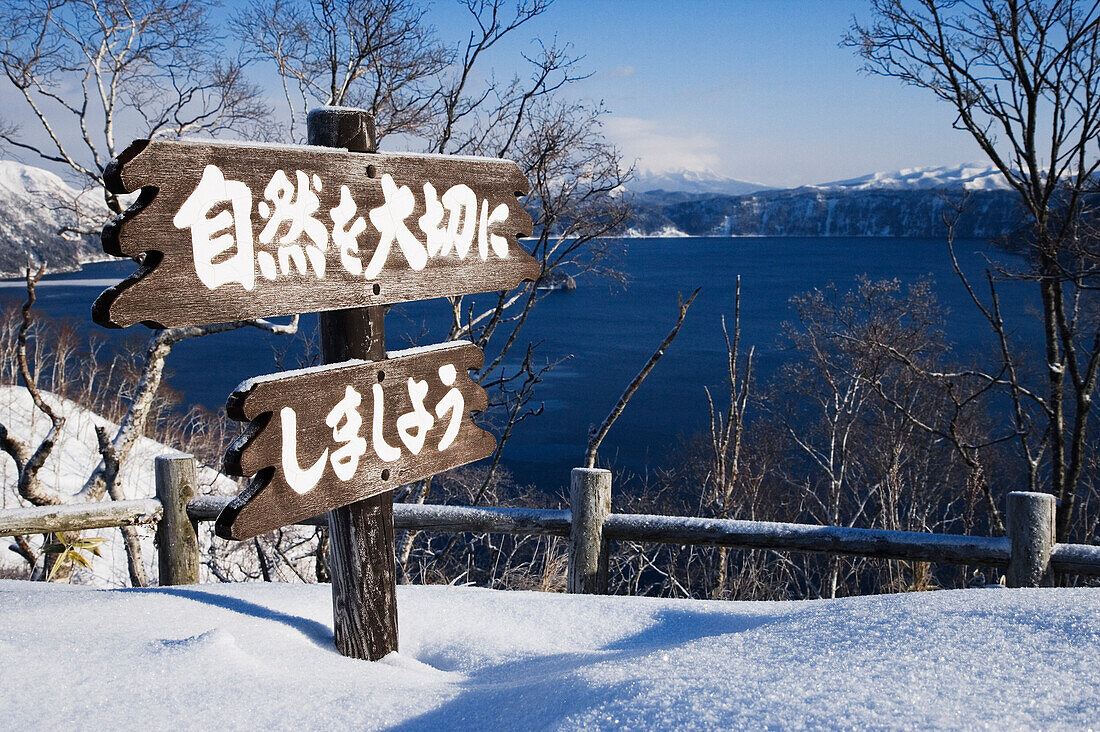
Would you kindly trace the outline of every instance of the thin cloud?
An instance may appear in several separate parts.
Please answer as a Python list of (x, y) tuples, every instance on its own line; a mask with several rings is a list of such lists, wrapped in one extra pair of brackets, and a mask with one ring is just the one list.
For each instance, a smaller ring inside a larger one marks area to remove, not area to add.
[(620, 65), (608, 71), (604, 72), (600, 75), (607, 78), (624, 78), (633, 77), (636, 72), (636, 68), (631, 65)]
[(637, 164), (640, 169), (655, 173), (687, 170), (698, 172), (713, 170), (719, 167), (721, 145), (715, 138), (702, 133), (666, 127), (655, 121), (638, 118), (609, 116), (604, 123), (608, 138), (622, 149), (626, 160)]

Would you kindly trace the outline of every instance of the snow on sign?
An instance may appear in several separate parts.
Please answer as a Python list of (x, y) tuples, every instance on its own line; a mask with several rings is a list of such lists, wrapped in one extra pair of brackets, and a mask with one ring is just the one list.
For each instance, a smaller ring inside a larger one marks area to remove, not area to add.
[(101, 294), (93, 306), (93, 319), (102, 326), (123, 327), (139, 322), (152, 326), (170, 327), (367, 306), (511, 288), (540, 274), (539, 263), (518, 245), (518, 238), (532, 233), (532, 220), (516, 198), (529, 192), (529, 183), (513, 161), (475, 157), (357, 152), (322, 147), (137, 140), (110, 163), (105, 174), (107, 188), (118, 194), (141, 190), (138, 201), (103, 230), (103, 250), (116, 256), (146, 255), (137, 273)]
[(224, 509), (216, 523), (216, 533), (225, 539), (245, 539), (490, 455), (495, 447), (494, 436), (476, 426), (467, 414), (487, 408), (486, 392), (469, 378), (468, 369), (481, 367), (484, 353), (470, 342), (456, 342), (391, 353), (386, 360), (373, 362), (356, 360), (247, 380), (227, 400), (228, 416), (251, 423), (226, 453), (225, 468), (230, 475), (253, 476), (246, 490)]

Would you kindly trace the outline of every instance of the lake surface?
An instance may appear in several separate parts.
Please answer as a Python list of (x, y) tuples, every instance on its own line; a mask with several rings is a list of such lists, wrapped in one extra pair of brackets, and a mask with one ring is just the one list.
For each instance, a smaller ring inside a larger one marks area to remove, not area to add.
[[(524, 331), (526, 339), (537, 343), (540, 363), (570, 357), (547, 374), (536, 397), (546, 410), (518, 427), (505, 452), (505, 462), (520, 479), (554, 492), (567, 485), (569, 469), (582, 462), (589, 426), (600, 422), (676, 320), (678, 294), (702, 289), (679, 336), (611, 431), (600, 456), (636, 471), (664, 463), (679, 437), (706, 429), (705, 385), (722, 392), (727, 363), (720, 321), (723, 314), (732, 325), (735, 277), (742, 276), (742, 347), (756, 346), (756, 378), (767, 381), (787, 356), (778, 340), (781, 324), (793, 316), (787, 300), (793, 295), (834, 283), (843, 291), (853, 288), (859, 275), (913, 282), (925, 276), (934, 279), (939, 300), (949, 308), (946, 332), (965, 354), (991, 347), (987, 327), (952, 271), (945, 242), (937, 240), (881, 238), (672, 238), (623, 240), (618, 266), (628, 277), (626, 288), (601, 280), (581, 281), (577, 290), (552, 292), (534, 311)], [(276, 370), (275, 350), (286, 349), (286, 341), (250, 328), (181, 343), (170, 356), (170, 384), (189, 401), (220, 409), (228, 395), (242, 379)], [(75, 319), (83, 330), (97, 330), (115, 340), (148, 337), (142, 325), (122, 331), (104, 331), (90, 322), (90, 305), (100, 291), (135, 268), (128, 261), (87, 265), (81, 272), (46, 277), (40, 285), (38, 307), (52, 316)], [(440, 340), (450, 311), (442, 300), (402, 305), (387, 316), (387, 339), (390, 350)], [(1039, 331), (1020, 284), (1003, 289), (1002, 304), (1008, 322), (1020, 323), (1025, 337), (1037, 338)], [(987, 255), (1001, 262), (1019, 261), (976, 240), (955, 244), (965, 270), (978, 276), (985, 270)], [(22, 300), (21, 284), (9, 281), (0, 283), (0, 300)], [(287, 368), (298, 367), (300, 343), (282, 360)], [(306, 317), (303, 330), (316, 330), (316, 317)]]

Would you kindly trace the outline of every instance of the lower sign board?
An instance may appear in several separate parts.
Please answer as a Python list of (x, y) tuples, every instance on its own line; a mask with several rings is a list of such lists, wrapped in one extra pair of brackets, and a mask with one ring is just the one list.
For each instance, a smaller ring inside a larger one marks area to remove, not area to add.
[(356, 360), (247, 380), (239, 386), (226, 403), (230, 418), (250, 421), (244, 433), (227, 450), (224, 467), (229, 474), (252, 477), (248, 487), (223, 510), (216, 523), (216, 533), (223, 538), (243, 540), (490, 455), (495, 448), (495, 437), (475, 425), (468, 414), (487, 408), (487, 393), (469, 377), (468, 370), (483, 365), (483, 352), (473, 344), (461, 341), (393, 353), (384, 362)]

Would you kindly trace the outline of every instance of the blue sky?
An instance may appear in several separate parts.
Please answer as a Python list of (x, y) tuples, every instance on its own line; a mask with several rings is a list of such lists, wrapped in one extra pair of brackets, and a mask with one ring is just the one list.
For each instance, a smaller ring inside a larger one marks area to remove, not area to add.
[[(966, 133), (952, 130), (953, 114), (927, 92), (859, 72), (860, 61), (839, 43), (853, 16), (868, 21), (867, 2), (847, 0), (729, 0), (722, 2), (675, 0), (560, 0), (543, 16), (526, 27), (522, 37), (493, 57), (498, 76), (515, 70), (512, 59), (536, 36), (572, 43), (592, 78), (577, 85), (576, 92), (588, 98), (604, 100), (613, 114), (607, 119), (606, 134), (644, 169), (708, 169), (740, 179), (785, 186), (842, 179), (877, 171), (929, 165), (949, 165), (982, 160), (982, 154)], [(442, 37), (451, 39), (454, 28), (463, 26), (461, 12), (445, 0), (437, 1), (429, 16)]]
[[(950, 109), (926, 92), (859, 72), (860, 61), (839, 43), (854, 17), (870, 19), (865, 0), (559, 0), (549, 10), (490, 51), (482, 71), (504, 79), (523, 69), (522, 52), (534, 52), (534, 38), (570, 43), (590, 78), (576, 84), (569, 93), (604, 102), (611, 113), (605, 118), (605, 134), (622, 149), (627, 162), (652, 171), (704, 170), (777, 187), (819, 183), (910, 167), (983, 162), (983, 155), (967, 134), (953, 130)], [(467, 12), (454, 0), (434, 0), (427, 16), (441, 38), (458, 47), (470, 29)], [(41, 135), (20, 102), (4, 118), (25, 125), (28, 136)], [(32, 155), (9, 149), (3, 155), (50, 167)], [(245, 0), (225, 0), (221, 13), (228, 14)], [(14, 90), (4, 88), (0, 99), (14, 99)]]

